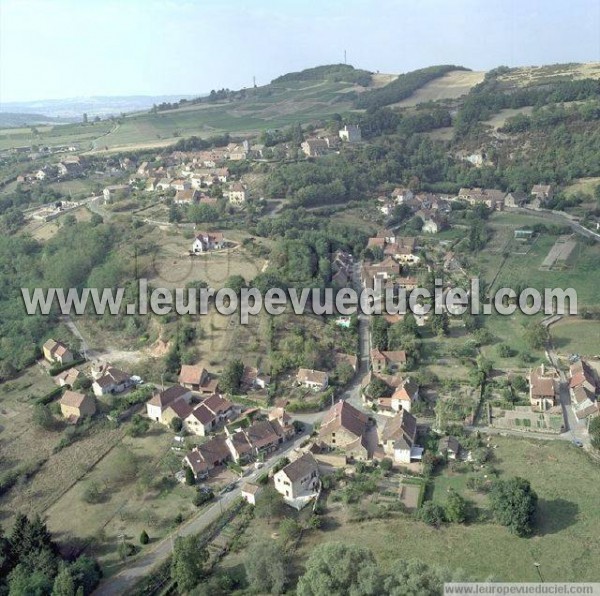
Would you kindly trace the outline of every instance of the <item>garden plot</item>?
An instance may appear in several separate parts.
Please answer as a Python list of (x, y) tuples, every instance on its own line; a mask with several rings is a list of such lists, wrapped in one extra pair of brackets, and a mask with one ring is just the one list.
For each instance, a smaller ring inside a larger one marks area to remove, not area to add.
[(559, 268), (563, 268), (572, 262), (571, 258), (577, 246), (577, 242), (572, 235), (567, 236), (560, 236), (556, 241), (544, 259), (540, 268), (540, 270), (550, 270), (555, 267)]

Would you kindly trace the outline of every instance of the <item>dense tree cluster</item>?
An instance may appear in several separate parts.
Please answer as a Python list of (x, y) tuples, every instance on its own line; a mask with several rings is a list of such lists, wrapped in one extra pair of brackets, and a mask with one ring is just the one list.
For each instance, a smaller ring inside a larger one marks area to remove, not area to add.
[(5, 537), (0, 528), (0, 593), (8, 593), (17, 595), (26, 594), (66, 596), (75, 596), (75, 594), (90, 594), (100, 581), (101, 573), (98, 565), (95, 560), (83, 555), (71, 562), (61, 559), (57, 545), (53, 540), (45, 524), (37, 517), (32, 520), (20, 513), (16, 518), (11, 534)]
[(371, 81), (371, 73), (365, 70), (357, 69), (350, 65), (341, 64), (324, 65), (306, 69), (298, 72), (287, 73), (273, 80), (271, 84), (285, 83), (301, 81), (322, 81), (327, 80), (335, 82), (345, 82), (357, 84), (363, 86), (368, 86)]

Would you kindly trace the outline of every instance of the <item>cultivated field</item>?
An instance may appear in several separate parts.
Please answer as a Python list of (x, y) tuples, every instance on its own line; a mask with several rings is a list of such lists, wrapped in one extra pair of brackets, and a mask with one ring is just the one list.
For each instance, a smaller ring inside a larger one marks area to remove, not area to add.
[(516, 68), (505, 74), (500, 76), (499, 80), (512, 85), (525, 86), (544, 83), (559, 79), (565, 79), (600, 78), (600, 63), (596, 62), (595, 63), (573, 64), (563, 64), (540, 66), (529, 66)]
[(100, 122), (92, 124), (72, 124), (26, 128), (18, 128), (0, 129), (0, 150), (33, 145), (55, 146), (75, 144), (84, 150), (92, 146), (92, 142), (105, 134), (115, 126), (112, 122)]
[(485, 72), (477, 71), (452, 71), (428, 83), (419, 89), (412, 95), (404, 100), (393, 105), (397, 107), (409, 107), (430, 101), (437, 101), (447, 99), (455, 99), (468, 93), (473, 86), (483, 81)]

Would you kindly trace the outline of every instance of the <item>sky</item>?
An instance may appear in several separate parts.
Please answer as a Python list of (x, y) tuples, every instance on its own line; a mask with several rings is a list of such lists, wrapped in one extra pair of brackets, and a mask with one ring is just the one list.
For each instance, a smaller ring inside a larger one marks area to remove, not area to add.
[(201, 94), (222, 86), (234, 89), (252, 85), (253, 75), (259, 85), (267, 83), (278, 75), (317, 65), (343, 62), (345, 49), (349, 65), (385, 73), (400, 73), (435, 64), (456, 64), (483, 71), (501, 65), (511, 66), (600, 61), (600, 0), (591, 0), (331, 0), (0, 0), (0, 102), (5, 102), (103, 95), (152, 95)]

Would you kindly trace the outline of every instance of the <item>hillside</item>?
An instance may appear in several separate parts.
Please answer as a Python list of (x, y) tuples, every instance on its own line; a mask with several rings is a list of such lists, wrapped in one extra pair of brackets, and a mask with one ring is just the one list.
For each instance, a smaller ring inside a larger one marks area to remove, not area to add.
[[(471, 71), (459, 66), (436, 66), (398, 75), (381, 75), (339, 64), (322, 66), (284, 75), (263, 86), (237, 91), (222, 90), (205, 97), (159, 106), (158, 110), (130, 114), (112, 121), (106, 120), (93, 127), (76, 124), (43, 127), (35, 136), (26, 128), (0, 131), (0, 149), (30, 145), (70, 143), (78, 144), (80, 150), (93, 152), (166, 146), (180, 138), (193, 136), (206, 137), (226, 132), (241, 136), (300, 123), (306, 124), (327, 118), (336, 113), (347, 114), (371, 107), (390, 106), (395, 109), (412, 107), (425, 102), (455, 99), (466, 96), (472, 88), (483, 80), (484, 73)], [(503, 89), (542, 87), (553, 82), (586, 78), (600, 78), (600, 63), (494, 69), (494, 80)]]

